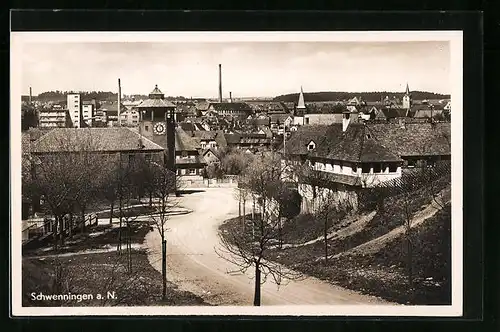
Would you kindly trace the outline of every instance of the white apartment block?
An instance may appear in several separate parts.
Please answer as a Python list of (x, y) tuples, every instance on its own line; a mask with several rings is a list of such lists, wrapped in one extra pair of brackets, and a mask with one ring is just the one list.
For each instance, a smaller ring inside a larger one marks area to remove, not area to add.
[(41, 110), (39, 114), (39, 127), (44, 128), (63, 128), (67, 126), (70, 122), (67, 117), (68, 115), (67, 110), (59, 108), (49, 109)]
[(82, 107), (82, 115), (83, 119), (87, 124), (87, 125), (91, 127), (92, 125), (94, 113), (94, 105), (92, 104), (83, 104)]
[(74, 127), (79, 128), (81, 127), (80, 118), (81, 120), (82, 105), (81, 98), (80, 94), (68, 94), (67, 97), (67, 108), (68, 110)]

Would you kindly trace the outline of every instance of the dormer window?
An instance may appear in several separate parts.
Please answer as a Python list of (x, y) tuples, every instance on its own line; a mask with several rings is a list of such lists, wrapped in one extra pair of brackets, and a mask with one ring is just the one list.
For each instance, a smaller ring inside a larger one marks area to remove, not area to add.
[(308, 151), (311, 151), (315, 149), (316, 145), (314, 141), (310, 141), (308, 145), (307, 146)]

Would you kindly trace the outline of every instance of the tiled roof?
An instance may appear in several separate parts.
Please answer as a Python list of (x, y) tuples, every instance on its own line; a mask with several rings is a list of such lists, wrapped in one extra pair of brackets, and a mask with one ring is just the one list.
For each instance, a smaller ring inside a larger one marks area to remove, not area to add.
[(177, 126), (175, 133), (175, 141), (176, 151), (192, 151), (196, 150), (197, 151), (200, 147), (197, 141), (195, 140), (185, 132), (182, 128), (178, 127)]
[(406, 123), (404, 128), (397, 123), (366, 123), (369, 129), (383, 145), (395, 153), (400, 156), (435, 155), (451, 155), (451, 131), (449, 122), (437, 123), (429, 123)]
[[(109, 114), (111, 112), (115, 112), (115, 114), (117, 114), (118, 108), (118, 104), (117, 102), (113, 102), (111, 103), (102, 103), (98, 109), (98, 111), (105, 111)], [(122, 102), (120, 110), (124, 112), (124, 111), (128, 110), (127, 109)]]
[(158, 108), (175, 107), (175, 105), (171, 102), (167, 100), (163, 99), (151, 99), (151, 98), (143, 101), (141, 104), (137, 105), (137, 108)]
[(277, 123), (279, 122), (280, 124), (284, 123), (284, 121), (289, 117), (293, 117), (289, 114), (285, 113), (286, 114), (271, 114), (269, 115), (271, 124), (272, 123)]
[(251, 112), (251, 108), (247, 103), (237, 102), (232, 103), (228, 103), (222, 102), (224, 103), (212, 103), (211, 106), (213, 106), (214, 110), (218, 112), (221, 111), (225, 110), (234, 111), (244, 111)]
[(188, 132), (192, 132), (196, 130), (196, 129), (193, 123), (189, 122), (181, 122), (177, 124), (185, 131)]
[[(323, 171), (315, 170), (311, 170), (311, 172), (317, 172), (320, 174), (320, 178), (323, 179), (328, 182), (337, 183), (341, 183), (352, 186), (361, 186), (362, 184), (361, 180), (359, 176), (348, 175), (344, 174), (332, 173)], [(328, 184), (325, 185), (328, 186)]]
[(201, 140), (214, 140), (217, 135), (217, 132), (215, 131), (194, 131), (193, 133), (195, 137), (199, 138)]
[(414, 118), (429, 118), (439, 115), (443, 114), (443, 110), (435, 110), (437, 109), (432, 110), (428, 109), (420, 109), (422, 110), (417, 110), (413, 115)]
[(320, 125), (312, 125), (310, 126), (304, 126), (299, 128), (298, 130), (291, 133), (290, 138), (287, 139), (286, 144), (286, 153), (295, 154), (299, 154), (304, 155), (308, 154), (307, 145), (312, 139), (317, 145), (324, 140), (326, 133), (330, 126)]
[(176, 165), (196, 164), (206, 164), (206, 162), (205, 160), (202, 156), (198, 155), (197, 155), (193, 157), (195, 158), (176, 158)]
[[(101, 152), (112, 151), (131, 151), (135, 150), (140, 151), (160, 151), (164, 150), (161, 146), (140, 135), (136, 132), (127, 128), (55, 128), (32, 144), (32, 151), (35, 153), (72, 152), (81, 151), (82, 147), (91, 151), (97, 151)], [(140, 148), (142, 144), (145, 148)]]
[(224, 133), (222, 130), (218, 130), (217, 133), (215, 140), (218, 146), (222, 148), (227, 147), (228, 144)]
[(375, 135), (370, 132), (364, 124), (350, 124), (345, 132), (341, 132), (341, 125), (334, 125), (337, 127), (336, 134), (328, 137), (329, 139), (322, 144), (329, 143), (329, 152), (327, 156), (328, 159), (355, 162), (379, 162), (400, 161), (401, 159), (387, 148), (382, 145), (382, 142), (378, 141)]

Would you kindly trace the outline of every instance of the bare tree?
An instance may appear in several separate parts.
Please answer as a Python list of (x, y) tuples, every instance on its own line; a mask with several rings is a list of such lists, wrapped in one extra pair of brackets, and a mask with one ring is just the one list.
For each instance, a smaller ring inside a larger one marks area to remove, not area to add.
[(234, 228), (220, 236), (221, 240), (221, 248), (215, 248), (217, 254), (221, 257), (234, 264), (240, 272), (245, 273), (249, 268), (254, 267), (255, 271), (254, 306), (259, 306), (261, 302), (261, 285), (266, 282), (268, 277), (272, 277), (275, 283), (279, 285), (285, 280), (300, 278), (301, 274), (294, 271), (283, 269), (280, 264), (269, 260), (271, 251), (281, 236), (280, 231), (281, 224), (280, 215), (280, 205), (277, 198), (283, 185), (282, 176), (284, 171), (279, 158), (272, 156), (263, 156), (257, 158), (247, 167), (244, 178), (238, 185), (246, 189), (255, 196), (260, 208), (260, 213), (251, 219), (251, 228), (243, 231), (239, 228)]
[(174, 207), (178, 206), (177, 202), (174, 198), (178, 186), (176, 174), (163, 166), (155, 162), (144, 164), (143, 170), (151, 180), (150, 187), (152, 196), (155, 200), (154, 207), (154, 211), (149, 214), (149, 218), (160, 235), (162, 247), (162, 299), (166, 298), (166, 287), (167, 280), (166, 276), (167, 272), (166, 251), (167, 247), (166, 232), (166, 227), (169, 215)]
[[(42, 197), (45, 206), (55, 218), (55, 222), (52, 227), (54, 239), (54, 246), (57, 250), (58, 241), (63, 245), (66, 230), (68, 226), (65, 222), (65, 215), (72, 213), (76, 202), (84, 197), (88, 198), (95, 192), (94, 183), (91, 178), (99, 164), (93, 152), (98, 149), (97, 142), (93, 140), (89, 132), (82, 133), (78, 135), (66, 131), (61, 133), (51, 142), (50, 151), (41, 152), (35, 151), (32, 155), (31, 163), (33, 168), (31, 179), (30, 189), (35, 197)], [(83, 217), (82, 224), (86, 221)], [(73, 224), (68, 227), (72, 229)]]

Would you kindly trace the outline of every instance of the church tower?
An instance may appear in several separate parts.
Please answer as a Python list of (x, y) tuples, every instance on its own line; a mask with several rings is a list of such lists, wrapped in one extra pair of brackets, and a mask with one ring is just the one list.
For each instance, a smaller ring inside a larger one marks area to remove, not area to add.
[(300, 91), (298, 103), (296, 109), (296, 116), (304, 116), (304, 115), (306, 112), (305, 100), (304, 99), (303, 90), (301, 86), (301, 91)]
[(139, 132), (140, 134), (165, 148), (167, 154), (166, 167), (173, 170), (175, 167), (175, 105), (171, 102), (165, 99), (164, 95), (157, 85), (149, 95), (149, 97), (136, 107), (140, 115)]
[(411, 108), (412, 104), (412, 99), (408, 84), (407, 82), (405, 94), (403, 97), (402, 103), (403, 105), (403, 109), (407, 109), (407, 110)]

